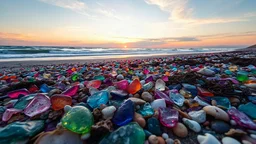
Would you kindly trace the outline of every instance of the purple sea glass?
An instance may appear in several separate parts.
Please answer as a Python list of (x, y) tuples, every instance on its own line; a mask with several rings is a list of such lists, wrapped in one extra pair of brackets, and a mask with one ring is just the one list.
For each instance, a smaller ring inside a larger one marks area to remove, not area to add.
[(76, 86), (73, 86), (70, 88), (64, 91), (62, 94), (67, 95), (72, 97), (72, 96), (76, 95), (76, 94), (79, 89), (79, 85), (74, 85)]
[(222, 78), (219, 80), (229, 80), (233, 83), (235, 84), (239, 84), (239, 83), (236, 79), (232, 78)]
[(9, 108), (11, 109), (7, 109), (4, 113), (2, 117), (2, 121), (8, 121), (12, 116), (13, 115), (21, 112), (22, 110), (17, 109), (13, 108)]
[(19, 97), (19, 95), (24, 95), (25, 96), (29, 94), (29, 91), (25, 88), (21, 89), (12, 91), (7, 94), (10, 98), (15, 99)]
[(165, 93), (158, 90), (155, 90), (155, 98), (158, 99), (164, 99), (166, 103), (171, 105), (172, 103), (173, 105), (173, 102), (168, 95), (165, 94)]
[(32, 117), (38, 114), (42, 113), (46, 111), (50, 108), (51, 104), (49, 97), (45, 96), (47, 95), (41, 94), (39, 94), (34, 97), (34, 98), (28, 105), (25, 109), (24, 112), (24, 114), (30, 117)]
[(247, 115), (242, 112), (241, 112), (235, 108), (233, 108), (233, 107), (229, 109), (228, 112), (228, 113), (232, 120), (233, 118), (234, 122), (235, 120), (237, 124), (242, 127), (256, 130), (256, 125)]
[(153, 81), (153, 76), (150, 76), (146, 78), (145, 81), (147, 83)]
[(170, 108), (164, 108), (160, 107), (159, 110), (159, 117), (161, 124), (165, 126), (166, 127), (171, 128), (175, 127), (178, 122), (179, 115), (178, 111)]

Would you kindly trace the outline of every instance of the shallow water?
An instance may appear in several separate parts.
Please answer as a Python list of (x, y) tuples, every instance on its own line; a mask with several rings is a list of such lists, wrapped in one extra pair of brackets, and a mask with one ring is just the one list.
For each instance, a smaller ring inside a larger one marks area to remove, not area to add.
[(13, 61), (30, 60), (35, 58), (41, 60), (56, 60), (79, 59), (98, 59), (115, 58), (138, 57), (142, 56), (165, 55), (175, 55), (179, 54), (200, 53), (216, 52), (223, 51), (231, 51), (235, 49), (231, 48), (206, 48), (184, 49), (167, 49), (139, 48), (103, 48), (81, 47), (54, 47), (32, 46), (0, 46), (0, 57), (1, 61), (6, 61), (6, 59)]

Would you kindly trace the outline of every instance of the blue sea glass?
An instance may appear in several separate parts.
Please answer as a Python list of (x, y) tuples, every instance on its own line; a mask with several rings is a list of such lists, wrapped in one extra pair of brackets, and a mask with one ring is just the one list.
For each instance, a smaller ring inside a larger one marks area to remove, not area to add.
[(117, 110), (114, 115), (112, 119), (113, 123), (119, 126), (122, 126), (127, 124), (133, 120), (135, 110), (134, 112), (134, 104), (131, 100), (127, 100), (126, 102), (125, 100)]

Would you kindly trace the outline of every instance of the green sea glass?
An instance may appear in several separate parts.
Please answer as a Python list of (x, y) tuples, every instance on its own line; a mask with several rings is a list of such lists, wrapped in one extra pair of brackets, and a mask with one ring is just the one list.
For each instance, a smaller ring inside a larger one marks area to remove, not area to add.
[(25, 97), (22, 97), (15, 103), (14, 108), (16, 109), (20, 109), (21, 110), (25, 109), (29, 102), (34, 98), (36, 94), (32, 94)]
[(229, 70), (225, 70), (225, 72), (224, 70), (225, 74), (230, 75), (234, 74)]
[(237, 74), (237, 77), (236, 77), (238, 81), (243, 82), (249, 79), (248, 77), (248, 73), (243, 71), (239, 71)]
[(112, 143), (121, 144), (144, 144), (145, 138), (145, 134), (143, 130), (137, 123), (133, 122), (132, 122), (127, 125), (121, 127), (116, 130), (109, 135), (104, 138), (100, 141), (100, 144), (108, 144)]
[(15, 122), (8, 125), (2, 128), (0, 128), (0, 143), (3, 144), (11, 144), (22, 143), (26, 143), (29, 139), (29, 138), (34, 136), (42, 131), (44, 127), (44, 121), (40, 120), (34, 120), (36, 121), (19, 122)]
[(225, 97), (215, 96), (211, 98), (213, 99), (211, 100), (215, 100), (217, 102), (217, 106), (222, 108), (227, 109), (231, 108), (231, 105), (229, 99)]
[(250, 102), (246, 104), (241, 104), (238, 108), (239, 111), (243, 112), (250, 117), (255, 120), (256, 118), (256, 105)]
[(73, 74), (71, 77), (72, 81), (77, 81), (79, 77), (80, 76), (76, 73), (77, 74)]
[(61, 121), (62, 122), (62, 126), (67, 129), (73, 132), (80, 134), (85, 134), (90, 132), (92, 126), (94, 121), (93, 116), (89, 110), (85, 107), (81, 106), (74, 106), (64, 115)]
[(106, 78), (102, 75), (97, 75), (99, 76), (94, 76), (93, 80), (94, 79), (95, 80), (99, 80), (104, 81), (105, 79)]

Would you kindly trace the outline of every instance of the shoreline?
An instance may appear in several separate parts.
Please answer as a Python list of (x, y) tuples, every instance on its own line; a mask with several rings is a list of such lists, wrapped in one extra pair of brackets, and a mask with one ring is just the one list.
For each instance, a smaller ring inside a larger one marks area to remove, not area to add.
[[(224, 53), (222, 52), (218, 51), (213, 51), (215, 52), (199, 53), (178, 53), (162, 54), (158, 54), (138, 55), (125, 55), (119, 56), (121, 55), (107, 56), (93, 56), (89, 57), (85, 56), (73, 57), (52, 57), (38, 58), (34, 58), (14, 59), (1, 59), (0, 62), (0, 69), (7, 68), (12, 68), (24, 66), (28, 67), (29, 66), (43, 66), (53, 64), (51, 65), (61, 64), (65, 64), (69, 63), (70, 64), (89, 63), (106, 62), (110, 61), (125, 60), (147, 59), (152, 58), (159, 58), (174, 57), (181, 56), (179, 57), (188, 56), (202, 55)], [(223, 52), (225, 53), (235, 52), (237, 51), (227, 51), (229, 52)]]

